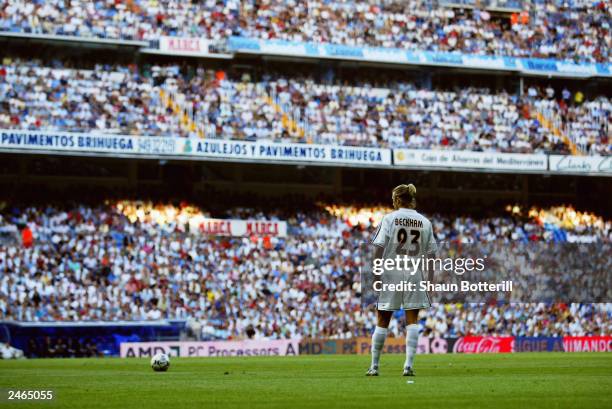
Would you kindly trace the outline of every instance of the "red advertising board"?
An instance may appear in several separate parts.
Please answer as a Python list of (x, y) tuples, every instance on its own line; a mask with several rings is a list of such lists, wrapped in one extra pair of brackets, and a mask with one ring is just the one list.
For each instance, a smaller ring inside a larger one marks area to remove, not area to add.
[(565, 336), (563, 339), (564, 350), (567, 352), (612, 352), (612, 336)]
[(458, 353), (509, 353), (514, 351), (514, 337), (504, 337), (482, 336), (466, 336), (458, 338), (453, 347), (453, 352)]

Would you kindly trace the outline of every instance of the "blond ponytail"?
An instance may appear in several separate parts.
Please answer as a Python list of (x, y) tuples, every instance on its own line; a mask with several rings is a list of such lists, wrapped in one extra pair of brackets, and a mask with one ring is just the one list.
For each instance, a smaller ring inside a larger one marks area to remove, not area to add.
[(416, 193), (417, 193), (415, 185), (411, 183), (412, 184), (403, 184), (398, 186), (393, 189), (392, 194), (393, 205), (397, 209), (401, 207), (414, 208), (416, 207)]

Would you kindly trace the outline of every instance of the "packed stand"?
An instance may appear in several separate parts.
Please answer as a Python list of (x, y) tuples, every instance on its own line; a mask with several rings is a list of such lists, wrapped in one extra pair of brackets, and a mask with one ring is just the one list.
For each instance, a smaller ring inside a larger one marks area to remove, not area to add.
[[(17, 226), (23, 238), (0, 246), (0, 319), (23, 321), (92, 321), (184, 319), (200, 339), (315, 337), (344, 338), (369, 334), (375, 322), (374, 310), (362, 308), (360, 297), (360, 277), (361, 243), (367, 242), (383, 214), (390, 209), (383, 207), (366, 208), (332, 205), (305, 212), (263, 212), (250, 209), (235, 209), (213, 216), (258, 219), (283, 219), (289, 223), (288, 236), (212, 237), (196, 233), (198, 222), (210, 215), (196, 206), (155, 205), (145, 202), (114, 202), (98, 207), (78, 206), (65, 210), (52, 207), (4, 208), (5, 223)], [(426, 334), (437, 335), (494, 334), (535, 335), (599, 334), (612, 332), (612, 304), (531, 304), (466, 304), (438, 305), (422, 314), (421, 323)], [(579, 241), (585, 237), (610, 244), (612, 236), (612, 222), (568, 208), (522, 210), (515, 205), (506, 216), (483, 219), (431, 216), (439, 241), (512, 243), (555, 240), (548, 227), (553, 224), (569, 233), (564, 239)], [(394, 322), (391, 330), (400, 335), (398, 324)]]
[(567, 147), (561, 138), (557, 136), (538, 121), (530, 106), (537, 102), (504, 92), (494, 93), (489, 90), (470, 87), (449, 91), (416, 88), (413, 83), (396, 83), (383, 88), (367, 84), (352, 87), (333, 84), (320, 84), (311, 80), (279, 79), (270, 83), (273, 97), (281, 106), (287, 104), (296, 121), (304, 127), (306, 138), (324, 143), (422, 149), (436, 148), (447, 149), (528, 153), (535, 152), (567, 152)]
[(543, 1), (535, 2), (530, 6), (524, 2), (525, 10), (512, 13), (496, 13), (484, 9), (437, 7), (429, 1), (421, 0), (399, 1), (395, 0), (377, 1), (328, 2), (324, 1), (294, 2), (271, 0), (262, 2), (253, 0), (241, 3), (239, 34), (266, 39), (278, 39), (351, 45), (466, 53), (470, 54), (549, 58), (565, 60), (596, 62), (610, 62), (610, 50), (612, 43), (610, 5), (604, 1), (574, 2)]
[(252, 0), (241, 3), (240, 35), (262, 38), (337, 44), (465, 53), (470, 54), (549, 58), (565, 60), (596, 62), (610, 62), (610, 50), (612, 43), (610, 5), (603, 1), (562, 3), (554, 1), (536, 2), (526, 10), (500, 14), (483, 9), (436, 7), (429, 1), (421, 0), (399, 1), (395, 0), (375, 1), (328, 2), (324, 1), (290, 2), (271, 0), (262, 2)]
[(584, 94), (580, 91), (572, 92), (564, 87), (558, 96), (552, 87), (540, 88), (531, 85), (528, 90), (528, 95), (533, 99), (537, 99), (536, 107), (560, 132), (564, 134), (578, 147), (580, 151), (589, 154), (607, 156), (612, 154), (612, 146), (610, 142), (612, 135), (612, 104), (609, 98), (603, 97), (598, 97), (591, 100), (585, 100)]
[(61, 35), (91, 38), (130, 40), (157, 40), (162, 36), (201, 37), (213, 40), (223, 40), (233, 33), (233, 28), (238, 22), (238, 0), (216, 1), (187, 1), (165, 0), (154, 1), (144, 0), (132, 0), (125, 2), (112, 1), (48, 0), (25, 1), (21, 0), (3, 0), (0, 4), (0, 30), (36, 34)]
[(610, 50), (612, 43), (610, 5), (604, 1), (581, 1), (563, 2), (551, 0), (531, 2), (514, 2), (511, 6), (524, 8), (510, 12), (501, 12), (486, 8), (489, 2), (482, 2), (482, 9), (474, 2), (465, 8), (447, 7), (423, 0), (400, 1), (396, 0), (364, 0), (333, 2), (319, 0), (306, 2), (273, 0), (223, 1), (210, 0), (181, 2), (170, 0), (155, 1), (135, 0), (129, 2), (101, 1), (94, 2), (53, 0), (41, 1), (5, 0), (0, 6), (0, 30), (16, 32), (130, 40), (154, 40), (162, 36), (201, 37), (216, 40), (227, 39), (230, 35), (294, 41), (451, 52), (459, 52), (482, 55), (501, 55), (521, 57), (534, 57), (593, 62), (610, 62)]
[(574, 130), (588, 130), (589, 153), (610, 154), (610, 100), (604, 97), (572, 104), (537, 93), (522, 96), (472, 87), (452, 90), (419, 89), (411, 82), (391, 82), (381, 86), (366, 82), (355, 85), (323, 83), (310, 78), (289, 78), (267, 75), (257, 81), (248, 72), (231, 76), (227, 72), (194, 67), (101, 65), (92, 70), (66, 68), (59, 64), (43, 65), (36, 61), (5, 60), (0, 68), (0, 128), (54, 131), (95, 132), (111, 134), (218, 138), (238, 140), (310, 143), (381, 147), (427, 149), (431, 148), (524, 153), (541, 152), (569, 153), (569, 147), (563, 137), (537, 119), (540, 112), (564, 111), (564, 125)]

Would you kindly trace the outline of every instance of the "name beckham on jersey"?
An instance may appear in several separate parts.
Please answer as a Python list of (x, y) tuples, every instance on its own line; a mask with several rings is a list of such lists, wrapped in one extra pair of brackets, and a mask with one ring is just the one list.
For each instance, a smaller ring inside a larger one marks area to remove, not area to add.
[(408, 218), (395, 218), (393, 223), (397, 226), (409, 227), (416, 228), (423, 228), (424, 226), (423, 222), (420, 220), (416, 220)]

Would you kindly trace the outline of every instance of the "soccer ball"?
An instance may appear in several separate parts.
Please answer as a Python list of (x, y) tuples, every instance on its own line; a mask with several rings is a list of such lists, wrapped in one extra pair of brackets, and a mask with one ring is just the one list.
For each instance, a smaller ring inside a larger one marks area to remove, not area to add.
[(170, 361), (168, 356), (166, 354), (162, 353), (156, 353), (151, 359), (151, 366), (154, 371), (158, 372), (162, 372), (167, 371), (170, 365)]

